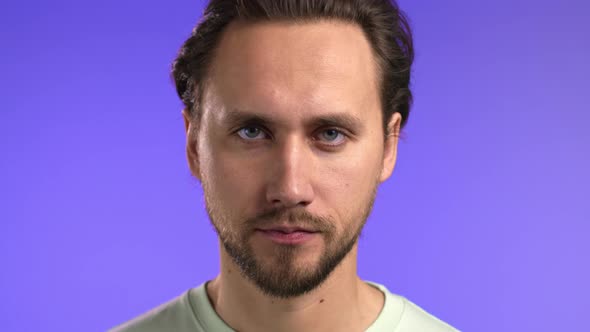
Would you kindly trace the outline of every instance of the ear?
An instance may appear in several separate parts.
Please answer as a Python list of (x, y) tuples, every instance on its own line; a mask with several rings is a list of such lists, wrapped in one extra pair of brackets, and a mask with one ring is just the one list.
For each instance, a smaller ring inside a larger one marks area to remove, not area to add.
[(401, 114), (396, 112), (392, 115), (387, 127), (388, 129), (387, 134), (384, 145), (383, 162), (383, 166), (380, 178), (380, 182), (387, 180), (391, 175), (394, 169), (396, 162), (397, 154), (397, 150), (400, 132), (401, 124), (402, 119)]
[(201, 180), (200, 173), (200, 168), (198, 154), (198, 123), (190, 113), (184, 108), (182, 112), (184, 122), (186, 138), (186, 151), (188, 164), (192, 174), (194, 176), (199, 180)]

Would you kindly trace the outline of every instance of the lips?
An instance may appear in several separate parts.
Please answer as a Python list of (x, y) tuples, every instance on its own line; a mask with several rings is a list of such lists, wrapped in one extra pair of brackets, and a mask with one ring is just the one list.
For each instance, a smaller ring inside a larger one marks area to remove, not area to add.
[(278, 232), (286, 234), (289, 234), (297, 232), (314, 233), (316, 233), (316, 231), (312, 229), (306, 227), (294, 226), (270, 226), (272, 227), (258, 229), (267, 232)]
[(269, 240), (276, 244), (282, 245), (301, 246), (314, 240), (319, 238), (319, 232), (317, 232), (305, 227), (285, 226), (274, 226), (263, 229), (257, 229), (257, 234), (261, 235), (264, 239)]
[(298, 231), (297, 228), (280, 228), (280, 230), (258, 230), (257, 233), (261, 235), (263, 239), (279, 245), (300, 246), (311, 242), (315, 239), (319, 239), (319, 233), (315, 232), (302, 231), (300, 227)]

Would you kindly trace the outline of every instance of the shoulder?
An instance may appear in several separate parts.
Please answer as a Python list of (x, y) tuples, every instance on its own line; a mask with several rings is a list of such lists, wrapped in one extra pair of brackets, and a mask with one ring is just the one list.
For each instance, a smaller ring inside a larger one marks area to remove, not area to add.
[(396, 332), (457, 332), (458, 330), (434, 316), (404, 297), (393, 294), (392, 293), (391, 296), (396, 297), (403, 303), (403, 311)]
[(141, 332), (172, 331), (182, 332), (187, 331), (195, 331), (195, 326), (199, 326), (192, 310), (189, 297), (189, 290), (179, 296), (159, 306), (109, 330), (109, 332)]
[(406, 298), (391, 292), (383, 285), (374, 282), (366, 281), (370, 284), (374, 286), (383, 292), (385, 296), (385, 303), (380, 315), (368, 331), (375, 332), (387, 331), (402, 332), (457, 332), (458, 330), (427, 312)]

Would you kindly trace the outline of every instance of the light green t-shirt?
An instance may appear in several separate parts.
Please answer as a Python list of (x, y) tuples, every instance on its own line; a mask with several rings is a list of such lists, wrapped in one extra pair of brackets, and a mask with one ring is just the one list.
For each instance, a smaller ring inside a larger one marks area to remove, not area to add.
[[(110, 332), (159, 332), (163, 331), (186, 332), (236, 332), (227, 325), (217, 314), (213, 308), (206, 293), (205, 282), (198, 287), (191, 289), (174, 299), (153, 309), (146, 313), (130, 321), (111, 329)], [(452, 332), (457, 330), (426, 312), (405, 298), (394, 294), (388, 291), (385, 286), (371, 282), (366, 282), (384, 292), (385, 302), (379, 316), (365, 332)]]

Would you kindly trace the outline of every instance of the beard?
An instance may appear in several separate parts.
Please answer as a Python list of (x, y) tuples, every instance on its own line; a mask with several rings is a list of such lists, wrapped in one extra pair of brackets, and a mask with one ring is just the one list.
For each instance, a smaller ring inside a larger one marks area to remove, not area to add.
[[(371, 212), (376, 194), (376, 183), (370, 197), (362, 207), (360, 213), (346, 220), (344, 230), (338, 234), (333, 219), (314, 215), (301, 208), (289, 209), (274, 209), (263, 213), (253, 218), (234, 222), (221, 212), (225, 211), (219, 201), (210, 197), (205, 181), (203, 181), (203, 190), (205, 197), (206, 208), (211, 222), (227, 254), (239, 268), (241, 275), (253, 282), (261, 292), (269, 296), (286, 299), (300, 296), (313, 290), (320, 286), (351, 251), (354, 247)], [(319, 235), (323, 237), (325, 245), (317, 263), (300, 266), (296, 264), (298, 256), (302, 248), (296, 245), (274, 245), (270, 262), (260, 259), (255, 252), (249, 241), (258, 228), (278, 222), (288, 220), (289, 224), (307, 227), (314, 230)]]

